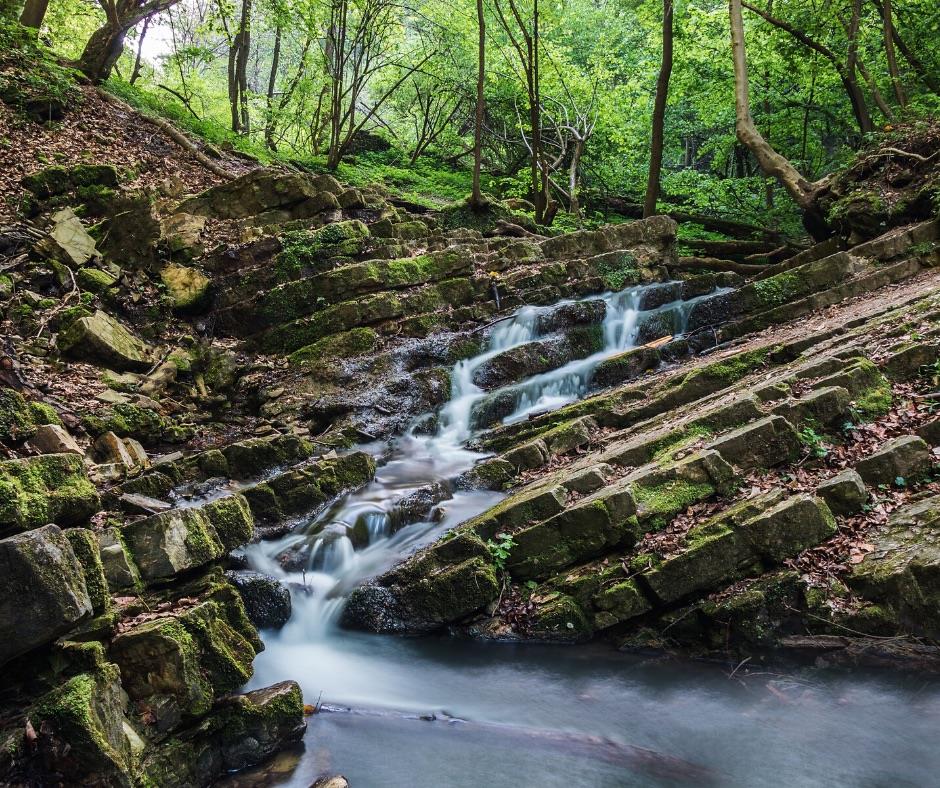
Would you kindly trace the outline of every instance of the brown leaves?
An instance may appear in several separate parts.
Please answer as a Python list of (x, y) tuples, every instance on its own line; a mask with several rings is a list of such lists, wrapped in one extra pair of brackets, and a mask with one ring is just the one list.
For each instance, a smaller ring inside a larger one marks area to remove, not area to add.
[[(162, 602), (152, 609), (123, 620), (118, 624), (117, 629), (118, 634), (128, 631), (138, 625), (149, 621), (176, 616), (182, 611), (192, 607), (199, 603), (199, 599), (192, 597), (185, 597), (175, 600)], [(119, 599), (137, 599), (124, 597)]]

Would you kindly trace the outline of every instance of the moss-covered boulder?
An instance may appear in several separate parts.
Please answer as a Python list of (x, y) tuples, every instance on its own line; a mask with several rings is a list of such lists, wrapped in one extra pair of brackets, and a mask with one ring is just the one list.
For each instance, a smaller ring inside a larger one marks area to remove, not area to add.
[(59, 347), (63, 352), (80, 359), (103, 364), (112, 369), (123, 371), (146, 370), (153, 364), (152, 349), (144, 342), (133, 334), (118, 321), (99, 309), (91, 316), (78, 319), (59, 335), (57, 342)]
[(183, 312), (195, 312), (209, 306), (211, 281), (203, 272), (196, 268), (182, 265), (171, 264), (164, 267), (160, 273), (160, 278), (173, 302), (174, 309)]
[(190, 720), (207, 713), (216, 698), (239, 687), (251, 677), (256, 647), (239, 629), (238, 623), (231, 620), (225, 605), (215, 600), (207, 600), (176, 614), (141, 623), (115, 637), (111, 644), (110, 655), (120, 668), (124, 687), (133, 700), (145, 703), (156, 711), (158, 727), (164, 729), (175, 727), (183, 720)]
[(0, 540), (0, 631), (7, 634), (0, 641), (0, 665), (63, 634), (92, 613), (93, 606), (85, 582), (85, 572), (69, 541), (57, 526), (50, 525)]
[(27, 400), (16, 390), (8, 388), (0, 388), (0, 442), (16, 444), (33, 437), (37, 427), (45, 425), (60, 425), (61, 421), (53, 408), (45, 403)]
[(233, 478), (248, 479), (278, 467), (291, 465), (310, 457), (313, 452), (313, 446), (305, 439), (290, 435), (284, 435), (271, 438), (260, 438), (243, 441), (225, 447), (222, 452), (228, 463), (229, 472)]
[(858, 473), (865, 482), (872, 485), (880, 485), (903, 484), (923, 478), (931, 468), (933, 462), (929, 447), (923, 439), (914, 435), (905, 435), (886, 441), (882, 448), (861, 460), (856, 467)]
[(50, 777), (55, 775), (62, 784), (85, 785), (134, 786), (133, 771), (146, 745), (130, 719), (128, 697), (121, 686), (118, 669), (112, 664), (106, 663), (93, 672), (81, 673), (41, 698), (27, 713), (33, 728), (44, 732), (39, 740), (37, 757), (43, 761), (42, 772)]
[(125, 525), (121, 534), (142, 577), (148, 583), (164, 581), (180, 573), (203, 566), (219, 559), (235, 547), (248, 541), (253, 534), (253, 520), (247, 501), (241, 495), (232, 495), (197, 508), (175, 509)]
[(181, 732), (154, 749), (144, 760), (139, 776), (141, 784), (160, 786), (204, 786), (212, 784), (224, 774), (263, 762), (277, 751), (302, 738), (306, 727), (303, 698), (300, 688), (295, 682), (287, 681), (269, 687), (224, 699), (213, 712), (195, 727)]
[(209, 189), (197, 196), (184, 202), (177, 208), (177, 212), (223, 219), (243, 219), (276, 209), (288, 209), (315, 197), (319, 191), (310, 176), (265, 169), (254, 170), (235, 179)]
[(12, 529), (23, 530), (51, 523), (70, 525), (84, 521), (99, 509), (100, 499), (88, 476), (82, 459), (79, 455), (66, 453), (40, 456), (0, 462), (0, 532)]
[(101, 614), (111, 605), (110, 592), (105, 575), (100, 553), (98, 541), (94, 532), (84, 528), (69, 528), (63, 532), (71, 545), (78, 561), (82, 568), (87, 592), (95, 614)]

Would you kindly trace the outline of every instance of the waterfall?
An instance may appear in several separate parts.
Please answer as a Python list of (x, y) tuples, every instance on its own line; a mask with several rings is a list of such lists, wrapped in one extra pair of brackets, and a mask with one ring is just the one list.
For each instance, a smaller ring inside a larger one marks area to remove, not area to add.
[[(488, 508), (501, 497), (499, 493), (458, 491), (426, 522), (409, 524), (396, 530), (398, 500), (424, 486), (457, 477), (483, 456), (463, 448), (475, 431), (474, 407), (486, 397), (508, 392), (513, 398), (513, 410), (502, 422), (520, 421), (532, 413), (556, 408), (587, 395), (593, 374), (599, 363), (635, 346), (643, 321), (660, 318), (677, 334), (684, 331), (689, 312), (699, 299), (673, 300), (651, 309), (642, 309), (644, 297), (660, 285), (634, 287), (602, 296), (605, 309), (601, 332), (603, 347), (596, 353), (495, 391), (485, 391), (473, 382), (475, 371), (501, 353), (555, 335), (557, 328), (548, 317), (560, 307), (578, 302), (566, 301), (547, 307), (525, 306), (492, 328), (486, 348), (476, 356), (456, 362), (452, 371), (451, 398), (438, 415), (438, 428), (434, 435), (404, 434), (393, 443), (391, 459), (380, 467), (373, 482), (351, 494), (280, 540), (250, 545), (247, 557), (252, 567), (285, 580), (294, 592), (295, 614), (279, 638), (322, 637), (339, 614), (345, 597), (358, 583), (387, 569), (403, 556), (438, 537), (442, 532)], [(277, 557), (294, 550), (289, 569)]]

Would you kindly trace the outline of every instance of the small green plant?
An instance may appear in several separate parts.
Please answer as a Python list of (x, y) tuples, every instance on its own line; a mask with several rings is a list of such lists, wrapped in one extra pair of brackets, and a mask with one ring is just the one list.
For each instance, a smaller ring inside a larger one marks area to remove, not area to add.
[(907, 485), (906, 479), (902, 476), (897, 476), (894, 480), (895, 486), (903, 488)]
[(811, 427), (804, 427), (799, 433), (799, 438), (806, 448), (810, 456), (817, 458), (825, 458), (828, 454), (828, 448), (822, 436)]
[(501, 573), (505, 572), (505, 564), (510, 555), (512, 549), (517, 544), (510, 534), (502, 533), (497, 533), (495, 539), (487, 541), (486, 546), (493, 560), (493, 563), (497, 571)]

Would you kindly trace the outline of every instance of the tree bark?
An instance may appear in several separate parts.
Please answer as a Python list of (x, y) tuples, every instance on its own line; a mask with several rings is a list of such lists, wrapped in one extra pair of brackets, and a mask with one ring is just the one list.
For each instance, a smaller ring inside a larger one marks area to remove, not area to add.
[(137, 54), (136, 52), (135, 61), (132, 72), (129, 79), (129, 83), (133, 85), (139, 77), (141, 71), (142, 59), (142, 50), (144, 42), (149, 27), (150, 19), (149, 16), (144, 22), (138, 41)]
[(926, 68), (924, 64), (908, 46), (901, 37), (881, 0), (872, 0), (879, 12), (886, 27), (890, 27), (891, 37), (895, 45), (923, 82), (934, 93), (940, 96), (940, 81)]
[(20, 22), (24, 27), (35, 28), (37, 29), (41, 27), (48, 7), (49, 0), (26, 0), (26, 4), (20, 17)]
[(663, 0), (662, 61), (657, 83), (652, 122), (652, 131), (648, 177), (643, 214), (644, 218), (654, 215), (659, 194), (664, 142), (664, 119), (670, 78), (673, 62), (673, 0)]
[(733, 57), (737, 139), (753, 153), (763, 171), (777, 180), (801, 209), (808, 210), (813, 208), (815, 189), (787, 159), (774, 150), (758, 131), (751, 116), (742, 8), (742, 0), (729, 0), (732, 51)]
[(276, 86), (277, 73), (279, 65), (282, 33), (281, 25), (277, 24), (275, 31), (275, 38), (272, 56), (272, 60), (267, 89), (266, 100), (267, 115), (265, 123), (265, 143), (269, 150), (275, 151), (276, 147), (274, 141), (274, 97)]
[(480, 208), (483, 202), (481, 188), (482, 144), (484, 109), (485, 50), (485, 21), (483, 5), (483, 0), (476, 0), (476, 5), (478, 25), (478, 61), (473, 151), (474, 155), (472, 189), (470, 204), (472, 208)]
[(893, 35), (892, 0), (883, 0), (883, 38), (885, 53), (893, 88), (898, 103), (903, 109), (907, 104), (907, 98), (901, 80), (894, 47)]

